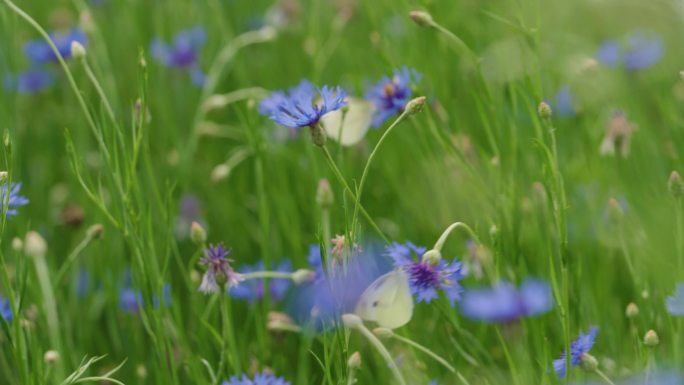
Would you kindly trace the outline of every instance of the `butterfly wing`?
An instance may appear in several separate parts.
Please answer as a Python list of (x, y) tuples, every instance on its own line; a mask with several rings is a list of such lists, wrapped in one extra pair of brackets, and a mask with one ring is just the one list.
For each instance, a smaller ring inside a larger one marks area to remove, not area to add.
[(400, 327), (409, 322), (412, 316), (413, 310), (413, 299), (409, 289), (408, 280), (404, 272), (398, 269), (380, 277), (369, 286), (361, 296), (355, 310), (356, 314), (364, 320), (377, 322), (379, 326), (392, 329)]
[(323, 123), (327, 136), (334, 140), (338, 141), (344, 146), (351, 146), (361, 141), (365, 136), (370, 127), (372, 120), (375, 106), (366, 100), (355, 98), (348, 98), (348, 105), (345, 112), (338, 110), (327, 113), (320, 119)]

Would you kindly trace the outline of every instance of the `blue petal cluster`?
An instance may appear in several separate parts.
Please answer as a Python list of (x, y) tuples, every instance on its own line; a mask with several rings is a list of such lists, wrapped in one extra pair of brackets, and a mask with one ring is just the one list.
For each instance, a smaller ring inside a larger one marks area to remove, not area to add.
[[(570, 349), (570, 360), (571, 366), (578, 366), (581, 362), (582, 356), (590, 351), (594, 344), (598, 329), (595, 327), (591, 327), (589, 333), (580, 333), (579, 337), (574, 341), (572, 343)], [(554, 370), (555, 370), (559, 378), (564, 378), (566, 375), (566, 357), (564, 352), (561, 357), (553, 361)]]
[(609, 68), (615, 68), (622, 66), (626, 69), (631, 71), (643, 69), (650, 67), (659, 62), (664, 53), (664, 48), (661, 39), (655, 36), (650, 36), (638, 31), (631, 34), (627, 37), (627, 44), (624, 46), (618, 42), (613, 40), (606, 40), (600, 46), (595, 55), (596, 58), (600, 63)]
[[(238, 285), (230, 288), (230, 293), (232, 297), (249, 301), (254, 301), (263, 299), (265, 294), (265, 284), (263, 279), (249, 279)], [(270, 300), (275, 301), (279, 301), (283, 299), (291, 284), (291, 279), (274, 278), (269, 280), (268, 291)], [(241, 269), (239, 273), (244, 274), (259, 271), (264, 271), (265, 269), (263, 261), (259, 261), (256, 265), (248, 266)], [(292, 265), (289, 260), (283, 260), (275, 269), (275, 271), (282, 272), (292, 272)]]
[(422, 76), (416, 71), (404, 66), (403, 68), (395, 70), (392, 77), (385, 76), (367, 90), (365, 98), (373, 103), (375, 107), (375, 111), (372, 123), (372, 127), (378, 127), (384, 123), (389, 118), (402, 112), (407, 103), (411, 100), (412, 94), (411, 86), (412, 82), (419, 82)]
[(6, 320), (8, 322), (12, 321), (13, 317), (13, 315), (11, 307), (9, 300), (1, 296), (0, 297), (0, 316)]
[(675, 293), (671, 296), (666, 299), (666, 307), (668, 311), (671, 315), (678, 316), (684, 316), (684, 283), (679, 283), (681, 284), (677, 284)]
[(491, 288), (475, 289), (466, 290), (460, 303), (462, 312), (467, 317), (471, 319), (488, 322), (511, 322), (526, 316), (533, 316), (548, 312), (554, 305), (551, 289), (548, 283), (543, 281), (528, 279), (523, 282), (519, 289), (507, 282), (500, 282)]
[[(6, 217), (9, 218), (17, 214), (17, 208), (25, 205), (29, 203), (29, 200), (25, 197), (20, 195), (21, 183), (13, 183), (8, 187), (8, 183), (4, 183), (0, 189), (0, 209), (4, 209), (6, 204), (7, 206)], [(9, 199), (7, 196), (9, 193)]]
[[(142, 291), (127, 287), (120, 290), (119, 295), (119, 305), (122, 310), (131, 313), (137, 313), (140, 307), (144, 305)], [(170, 285), (164, 283), (162, 291), (162, 303), (165, 305), (169, 305), (171, 301)], [(153, 300), (153, 304), (157, 309), (160, 305), (159, 296), (154, 295)]]
[(426, 248), (416, 246), (412, 243), (408, 242), (401, 244), (395, 242), (388, 246), (385, 252), (394, 262), (395, 267), (402, 268), (407, 274), (409, 278), (409, 285), (412, 293), (416, 296), (416, 301), (428, 303), (437, 297), (437, 290), (440, 289), (445, 293), (451, 305), (454, 306), (456, 301), (460, 300), (463, 289), (458, 281), (464, 278), (466, 273), (462, 263), (455, 258), (449, 263), (442, 259), (435, 267), (429, 264), (420, 260), (421, 256), (426, 252)]
[(299, 84), (285, 91), (276, 91), (261, 101), (258, 111), (280, 125), (291, 128), (296, 128), (315, 125), (325, 113), (337, 110), (346, 105), (346, 92), (339, 86), (333, 88), (326, 85), (319, 89), (307, 80), (302, 80)]
[[(79, 28), (73, 28), (65, 33), (51, 32), (49, 35), (58, 52), (65, 60), (71, 58), (71, 45), (74, 40), (84, 46), (87, 44), (87, 38), (84, 32)], [(48, 43), (42, 39), (37, 39), (25, 43), (24, 48), (25, 55), (35, 64), (44, 64), (57, 61), (57, 56)]]
[(203, 87), (205, 80), (205, 76), (199, 67), (199, 52), (206, 40), (206, 31), (200, 26), (180, 31), (175, 35), (172, 43), (168, 44), (156, 37), (151, 44), (151, 55), (160, 63), (168, 67), (186, 70), (189, 74), (193, 83), (199, 87)]
[(221, 385), (290, 385), (290, 382), (281, 377), (276, 377), (274, 374), (266, 372), (255, 374), (253, 378), (249, 378), (245, 373), (240, 376), (232, 376), (228, 381), (223, 381)]

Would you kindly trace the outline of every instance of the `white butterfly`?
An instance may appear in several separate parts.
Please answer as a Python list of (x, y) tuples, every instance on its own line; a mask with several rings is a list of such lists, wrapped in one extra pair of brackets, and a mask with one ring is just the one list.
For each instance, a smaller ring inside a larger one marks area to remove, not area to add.
[(344, 146), (351, 146), (361, 141), (370, 127), (375, 109), (373, 103), (357, 98), (347, 97), (348, 104), (346, 108), (329, 112), (322, 116), (321, 120), (328, 137), (339, 142)]
[(409, 322), (412, 317), (414, 305), (413, 298), (409, 288), (408, 278), (403, 270), (397, 269), (380, 277), (371, 284), (362, 294), (356, 306), (355, 313), (364, 320), (377, 322), (379, 326), (391, 329), (394, 329), (402, 326)]

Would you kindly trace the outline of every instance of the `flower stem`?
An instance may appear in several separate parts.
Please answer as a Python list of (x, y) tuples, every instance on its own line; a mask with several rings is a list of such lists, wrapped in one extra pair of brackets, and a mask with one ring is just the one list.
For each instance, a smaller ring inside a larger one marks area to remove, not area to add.
[(328, 163), (335, 176), (339, 183), (341, 183), (345, 190), (348, 194), (358, 205), (359, 209), (364, 216), (368, 221), (373, 228), (382, 239), (387, 243), (389, 243), (389, 239), (382, 231), (358, 200), (356, 195), (352, 189), (350, 188), (336, 164), (326, 146), (320, 146)]
[(76, 247), (68, 256), (66, 260), (61, 267), (58, 272), (54, 281), (56, 285), (59, 285), (69, 269), (73, 265), (77, 258), (81, 253), (90, 243), (94, 238), (89, 232), (86, 236)]
[(268, 278), (285, 279), (293, 279), (293, 274), (289, 272), (269, 271), (259, 271), (255, 272), (246, 273), (241, 275), (243, 280), (258, 279)]
[(403, 376), (399, 370), (396, 363), (389, 352), (378, 338), (360, 322), (354, 326), (378, 351), (384, 359), (386, 363), (392, 372), (395, 378), (400, 385), (406, 385), (406, 382)]
[(438, 362), (454, 374), (456, 372), (455, 368), (449, 364), (446, 360), (435, 353), (429, 349), (409, 339), (402, 336), (396, 334), (392, 334), (392, 337), (413, 347), (421, 351), (429, 356)]
[(445, 242), (452, 231), (459, 227), (463, 228), (475, 241), (477, 244), (481, 244), (480, 240), (476, 233), (466, 224), (462, 222), (455, 222), (448, 227), (442, 234), (438, 240), (433, 248), (434, 250), (441, 251)]
[(598, 369), (595, 370), (595, 371), (598, 376), (602, 379), (608, 384), (610, 385), (614, 385), (616, 384), (600, 370)]

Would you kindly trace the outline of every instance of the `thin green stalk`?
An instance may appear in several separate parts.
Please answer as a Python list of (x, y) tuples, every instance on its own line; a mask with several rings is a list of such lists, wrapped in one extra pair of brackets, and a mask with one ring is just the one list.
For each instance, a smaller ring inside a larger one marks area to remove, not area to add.
[(102, 101), (108, 116), (111, 119), (112, 123), (116, 125), (116, 117), (110, 103), (108, 98), (105, 93), (99, 81), (93, 72), (86, 58), (84, 58), (80, 61), (82, 61), (87, 76), (92, 83), (96, 90)]
[(88, 233), (86, 236), (76, 247), (68, 256), (66, 260), (62, 265), (55, 277), (55, 284), (58, 285), (60, 284), (68, 270), (73, 265), (77, 258), (81, 253), (90, 243), (94, 238)]
[(328, 163), (335, 176), (339, 183), (341, 183), (345, 190), (352, 199), (359, 205), (359, 209), (371, 226), (377, 233), (386, 243), (390, 243), (389, 239), (382, 231), (358, 200), (354, 191), (350, 188), (336, 164), (328, 150), (326, 146), (322, 146), (321, 148)]
[(456, 372), (455, 368), (451, 365), (443, 358), (438, 355), (429, 349), (409, 339), (402, 336), (396, 334), (392, 334), (392, 337), (417, 349), (426, 354), (438, 362), (454, 374)]
[(351, 314), (346, 314), (342, 316), (345, 321), (345, 326), (358, 330), (375, 348), (381, 355), (392, 372), (393, 375), (400, 385), (406, 385), (406, 382), (402, 374), (399, 370), (396, 363), (389, 352), (378, 338), (366, 327), (358, 316)]
[(615, 383), (600, 370), (598, 369), (595, 370), (595, 371), (598, 376), (602, 379), (609, 385), (615, 385)]
[[(38, 280), (42, 295), (46, 321), (50, 343), (53, 349), (63, 354), (67, 352), (63, 351), (60, 332), (59, 317), (57, 309), (57, 302), (54, 294), (55, 292), (50, 279), (49, 269), (45, 260), (45, 256), (41, 254), (32, 256), (34, 263)], [(56, 367), (56, 374), (58, 378), (63, 378), (65, 374), (65, 370), (63, 360), (59, 360), (55, 363)]]
[(386, 139), (393, 130), (396, 127), (409, 116), (410, 112), (406, 109), (405, 109), (394, 122), (385, 131), (371, 152), (364, 167), (356, 194), (354, 210), (352, 218), (352, 231), (355, 231), (358, 219), (358, 214), (360, 203), (368, 172), (377, 152)]
[(496, 333), (501, 345), (503, 351), (510, 368), (511, 372), (511, 376), (512, 376), (515, 384), (519, 384), (519, 378), (516, 366), (508, 348), (508, 346), (498, 326), (496, 326), (495, 329)]

